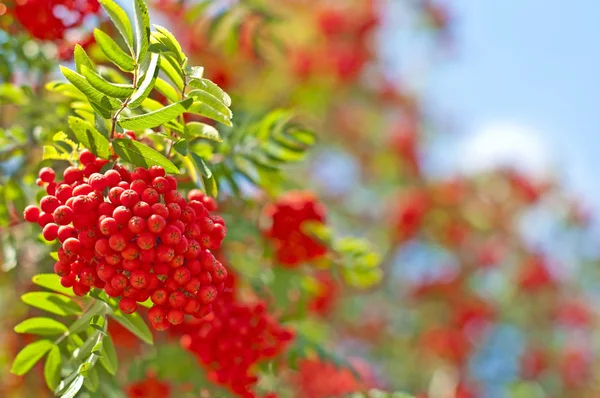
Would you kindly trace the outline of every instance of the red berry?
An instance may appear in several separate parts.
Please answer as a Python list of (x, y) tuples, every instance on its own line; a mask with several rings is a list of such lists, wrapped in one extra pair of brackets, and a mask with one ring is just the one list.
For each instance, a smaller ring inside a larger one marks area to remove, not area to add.
[(64, 180), (67, 184), (71, 184), (78, 181), (82, 180), (84, 175), (82, 170), (80, 170), (73, 166), (68, 166), (65, 170), (63, 174), (64, 178)]
[(146, 188), (143, 192), (141, 196), (141, 198), (145, 203), (146, 201), (149, 205), (153, 205), (159, 201), (159, 194), (155, 189), (151, 188)]
[(125, 237), (120, 233), (113, 235), (109, 238), (109, 245), (111, 249), (117, 251), (121, 251), (126, 247), (127, 243)]
[(135, 216), (144, 217), (142, 218), (147, 218), (153, 213), (149, 204), (143, 201), (139, 201), (133, 206), (132, 211)]
[(134, 216), (129, 219), (127, 226), (129, 230), (130, 231), (134, 234), (139, 234), (145, 231), (146, 223), (143, 218), (136, 216)]
[(38, 177), (44, 182), (49, 183), (54, 181), (56, 175), (53, 169), (49, 167), (43, 167), (39, 172)]
[(24, 219), (29, 222), (37, 222), (40, 214), (40, 210), (37, 206), (30, 205), (25, 208), (24, 211), (23, 216), (24, 214)]
[(43, 212), (48, 213), (52, 213), (60, 204), (59, 200), (56, 197), (52, 196), (45, 196), (41, 199), (40, 203), (40, 207)]
[(73, 292), (78, 296), (83, 296), (89, 292), (91, 287), (84, 284), (80, 281), (74, 283), (73, 288)]
[(166, 226), (166, 222), (164, 217), (156, 214), (152, 214), (148, 219), (147, 227), (150, 232), (154, 234), (159, 234), (163, 231)]
[(63, 243), (63, 250), (64, 248), (66, 254), (71, 254), (69, 253), (78, 254), (81, 250), (81, 244), (79, 240), (75, 238), (67, 238)]
[(198, 298), (202, 304), (209, 304), (213, 302), (216, 298), (217, 294), (217, 292), (216, 288), (212, 285), (207, 285), (201, 287), (198, 292), (197, 295)]
[(135, 270), (137, 271), (132, 271), (129, 278), (129, 281), (132, 286), (137, 289), (145, 289), (148, 283), (147, 273), (143, 271), (139, 270)]
[(57, 224), (62, 225), (66, 225), (71, 223), (73, 219), (74, 214), (73, 210), (69, 207), (64, 205), (61, 205), (54, 210), (53, 214), (54, 220)]
[(164, 289), (157, 289), (152, 293), (151, 298), (152, 302), (157, 305), (161, 305), (167, 302), (168, 296), (168, 292)]
[(127, 189), (122, 192), (120, 196), (120, 203), (128, 208), (132, 208), (139, 200), (139, 196), (137, 192), (131, 189)]
[(119, 291), (123, 291), (128, 285), (128, 281), (126, 277), (122, 274), (118, 274), (114, 276), (113, 276), (111, 280), (110, 281), (110, 285), (115, 289)]
[(106, 236), (111, 236), (117, 233), (119, 229), (119, 226), (117, 222), (114, 218), (110, 217), (105, 217), (99, 224), (99, 229), (102, 234)]
[(130, 185), (130, 189), (134, 191), (141, 197), (144, 191), (147, 187), (147, 185), (145, 181), (140, 179), (135, 179)]
[(119, 303), (119, 307), (122, 312), (127, 314), (131, 314), (135, 312), (137, 308), (137, 304), (135, 300), (134, 299), (125, 297), (121, 299)]
[(165, 171), (163, 167), (159, 166), (151, 166), (148, 170), (150, 177), (153, 179), (160, 176), (160, 177), (164, 177), (165, 175)]
[(168, 299), (170, 307), (178, 309), (181, 308), (185, 305), (186, 301), (186, 297), (182, 292), (178, 291), (175, 291), (170, 294)]
[(166, 313), (165, 309), (159, 306), (153, 306), (148, 312), (148, 317), (150, 320), (152, 324), (160, 323), (165, 319)]
[(167, 319), (171, 324), (176, 325), (181, 324), (184, 320), (185, 315), (184, 312), (179, 309), (170, 309), (167, 314)]
[(139, 248), (144, 250), (148, 250), (153, 248), (155, 245), (155, 236), (148, 232), (143, 232), (137, 237), (136, 242)]
[(86, 149), (85, 149), (80, 153), (79, 158), (80, 162), (84, 165), (87, 165), (92, 163), (96, 160), (96, 156), (88, 150)]
[(164, 218), (165, 219), (167, 219), (169, 215), (169, 212), (167, 208), (164, 204), (160, 203), (156, 203), (151, 205), (152, 213), (156, 215), (158, 215)]
[(71, 272), (71, 267), (68, 263), (64, 263), (64, 262), (59, 261), (55, 263), (54, 268), (54, 272), (59, 276), (64, 277), (70, 274)]
[(105, 175), (99, 173), (95, 173), (90, 176), (88, 180), (88, 184), (96, 191), (103, 191), (108, 185), (108, 180)]

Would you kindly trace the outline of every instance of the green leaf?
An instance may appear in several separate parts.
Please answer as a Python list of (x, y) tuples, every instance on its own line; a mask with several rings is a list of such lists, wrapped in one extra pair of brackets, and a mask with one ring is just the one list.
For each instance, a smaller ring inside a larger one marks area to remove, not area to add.
[(147, 7), (144, 0), (134, 0), (135, 33), (135, 51), (137, 64), (143, 61), (148, 50), (150, 37), (150, 21)]
[(179, 153), (184, 156), (186, 156), (188, 151), (188, 147), (187, 142), (185, 139), (182, 139), (173, 144), (173, 148)]
[(91, 86), (83, 76), (63, 66), (60, 66), (61, 71), (66, 78), (92, 102), (101, 108), (107, 109), (117, 109), (119, 106), (119, 102), (106, 96)]
[(128, 139), (117, 139), (113, 141), (113, 147), (117, 155), (123, 160), (137, 166), (148, 167), (155, 165), (162, 166), (168, 173), (179, 174), (179, 170), (171, 161), (155, 150), (139, 142)]
[(75, 295), (71, 288), (67, 288), (63, 287), (60, 283), (60, 277), (52, 272), (47, 274), (39, 274), (32, 277), (32, 282), (38, 286), (60, 293), (69, 296), (74, 297)]
[(198, 89), (205, 91), (211, 94), (215, 97), (221, 102), (228, 107), (232, 106), (231, 105), (231, 97), (223, 90), (217, 85), (213, 82), (208, 79), (203, 78), (201, 79), (192, 79), (188, 82), (189, 86)]
[(26, 374), (31, 369), (54, 345), (52, 341), (44, 339), (37, 341), (26, 346), (18, 353), (12, 365), (11, 372), (12, 373), (19, 376)]
[(45, 317), (34, 317), (25, 320), (14, 327), (14, 331), (18, 333), (27, 333), (32, 334), (49, 336), (62, 334), (68, 331), (67, 327), (63, 324), (53, 319)]
[(23, 302), (29, 305), (54, 314), (62, 316), (75, 315), (81, 313), (81, 310), (77, 303), (66, 296), (54, 293), (44, 292), (30, 292), (25, 294), (20, 298)]
[(111, 155), (110, 144), (108, 140), (88, 122), (78, 118), (71, 116), (68, 119), (68, 123), (80, 143), (98, 157), (105, 159), (110, 159)]
[(100, 48), (107, 58), (123, 71), (130, 72), (135, 69), (135, 63), (133, 59), (121, 49), (121, 48), (109, 35), (98, 29), (94, 29), (94, 36)]
[(98, 315), (94, 315), (91, 319), (89, 323), (90, 326), (95, 329), (103, 333), (105, 333), (106, 332), (105, 327), (105, 317), (103, 316)]
[[(84, 376), (77, 374), (73, 380), (68, 386), (62, 393), (61, 398), (74, 398), (79, 391), (83, 385), (84, 381)], [(60, 384), (59, 387), (60, 389)]]
[(177, 63), (177, 61), (167, 54), (163, 53), (160, 58), (160, 68), (170, 80), (174, 83), (176, 88), (180, 91), (182, 91), (184, 87), (184, 77), (180, 67)]
[(213, 108), (217, 111), (225, 115), (228, 119), (232, 119), (232, 113), (230, 109), (222, 102), (218, 98), (206, 91), (198, 89), (189, 92), (187, 96), (195, 97), (196, 99)]
[(79, 333), (86, 330), (90, 324), (90, 320), (95, 316), (99, 315), (103, 315), (108, 309), (105, 303), (100, 300), (96, 300), (91, 306), (87, 308), (85, 312), (74, 322), (70, 325), (69, 329), (69, 333), (72, 334)]
[(118, 121), (119, 125), (125, 129), (134, 130), (142, 130), (159, 126), (176, 118), (187, 110), (193, 104), (193, 99), (187, 99), (182, 101), (169, 105), (159, 110), (145, 114), (140, 115), (127, 118), (122, 118)]
[(192, 66), (190, 67), (186, 67), (185, 69), (185, 73), (187, 77), (198, 79), (203, 79), (204, 69), (202, 66)]
[(84, 101), (87, 101), (87, 97), (73, 85), (69, 83), (67, 83), (60, 81), (53, 81), (46, 84), (45, 88), (49, 91), (54, 92), (58, 92), (70, 98), (76, 99)]
[(103, 344), (102, 341), (99, 341), (99, 342), (95, 344), (91, 351), (91, 353), (99, 357), (103, 356), (102, 355), (102, 352), (101, 354)]
[(44, 367), (44, 376), (46, 383), (50, 390), (56, 389), (60, 382), (61, 378), (61, 367), (62, 359), (59, 347), (54, 344), (51, 348), (46, 360)]
[(177, 102), (180, 98), (180, 93), (178, 93), (176, 89), (167, 82), (161, 78), (157, 78), (155, 84), (155, 88), (161, 93), (168, 99), (172, 102)]
[(109, 132), (106, 124), (104, 120), (99, 114), (95, 113), (94, 116), (94, 127), (106, 138), (110, 137), (109, 136)]
[(143, 79), (141, 83), (134, 94), (132, 95), (128, 104), (129, 108), (133, 109), (139, 106), (146, 100), (148, 96), (151, 92), (154, 87), (159, 71), (158, 67), (159, 55), (152, 52), (150, 60)]
[(187, 112), (201, 115), (209, 118), (228, 126), (232, 126), (232, 124), (229, 117), (213, 108), (205, 103), (199, 101), (195, 101), (189, 108)]
[(45, 145), (43, 148), (43, 154), (42, 159), (45, 160), (67, 160), (71, 157), (66, 153), (58, 153), (58, 152), (55, 147)]
[(99, 359), (100, 362), (107, 371), (109, 373), (114, 376), (117, 372), (118, 368), (118, 360), (115, 348), (112, 339), (110, 335), (106, 335), (103, 340), (102, 351), (101, 350), (102, 355)]
[(208, 166), (202, 158), (196, 154), (190, 151), (190, 156), (191, 156), (198, 172), (202, 176), (202, 180), (206, 193), (211, 196), (216, 197), (218, 193), (218, 188), (214, 177), (212, 172)]
[(217, 129), (207, 124), (198, 122), (188, 122), (185, 127), (185, 132), (188, 137), (196, 137), (203, 138), (218, 142), (222, 142), (222, 140)]
[(157, 32), (153, 33), (153, 37), (166, 47), (168, 51), (172, 52), (181, 66), (184, 62), (185, 56), (179, 43), (173, 35), (165, 28), (161, 26), (157, 25), (153, 25)]
[(87, 373), (87, 374), (84, 380), (84, 385), (87, 390), (91, 392), (95, 392), (98, 390), (99, 384), (99, 378), (95, 367), (92, 367)]
[(78, 44), (76, 44), (74, 50), (74, 59), (76, 67), (77, 72), (82, 73), (82, 67), (86, 67), (91, 70), (95, 70), (95, 66), (92, 62), (83, 48)]
[(114, 319), (143, 341), (151, 345), (153, 344), (153, 337), (148, 327), (144, 321), (139, 314), (135, 313), (131, 314), (125, 314), (121, 311), (119, 309), (115, 309), (111, 315)]
[(82, 66), (81, 68), (81, 72), (91, 86), (100, 92), (110, 97), (123, 99), (128, 97), (133, 94), (134, 90), (133, 86), (129, 85), (120, 85), (114, 84), (109, 82), (89, 68)]
[(126, 12), (113, 0), (98, 0), (107, 13), (123, 37), (126, 43), (130, 49), (134, 48), (133, 36), (133, 32), (131, 24)]

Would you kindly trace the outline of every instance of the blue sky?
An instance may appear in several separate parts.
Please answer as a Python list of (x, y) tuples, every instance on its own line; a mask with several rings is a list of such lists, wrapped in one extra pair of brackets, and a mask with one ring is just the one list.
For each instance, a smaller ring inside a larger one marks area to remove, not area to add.
[[(491, 126), (506, 125), (517, 127), (519, 131), (506, 134), (534, 136), (524, 140), (531, 152), (537, 150), (545, 153), (544, 159), (550, 159), (552, 170), (560, 175), (568, 186), (587, 197), (590, 204), (600, 210), (600, 178), (596, 171), (600, 169), (600, 0), (456, 0), (449, 3), (456, 20), (454, 27), (456, 43), (455, 57), (434, 66), (427, 85), (428, 95), (437, 106), (441, 106), (457, 120), (459, 133), (467, 140)], [(455, 137), (442, 139), (450, 162), (458, 162), (457, 158), (465, 155)], [(505, 146), (491, 138), (487, 140), (490, 146)], [(518, 157), (524, 158), (528, 153), (518, 152)], [(499, 142), (501, 134), (496, 132)]]

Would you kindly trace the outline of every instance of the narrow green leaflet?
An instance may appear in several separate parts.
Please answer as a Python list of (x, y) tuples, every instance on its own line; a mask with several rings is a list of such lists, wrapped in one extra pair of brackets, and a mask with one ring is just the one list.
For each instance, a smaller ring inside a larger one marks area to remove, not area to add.
[(184, 87), (184, 77), (182, 73), (181, 69), (176, 60), (167, 53), (162, 53), (160, 61), (160, 68), (165, 74), (175, 85), (178, 90), (183, 91)]
[(32, 282), (38, 286), (66, 295), (73, 297), (75, 296), (71, 288), (67, 288), (63, 287), (60, 283), (60, 277), (52, 272), (47, 274), (39, 274), (32, 277)]
[(153, 25), (156, 31), (153, 35), (153, 37), (166, 47), (168, 51), (172, 52), (180, 65), (184, 62), (185, 58), (186, 58), (179, 43), (176, 39), (173, 34), (163, 27), (158, 25)]
[(152, 53), (148, 66), (143, 79), (141, 83), (135, 92), (131, 97), (128, 104), (129, 108), (133, 109), (139, 106), (146, 100), (148, 96), (151, 92), (154, 87), (159, 71), (158, 66), (159, 58), (159, 54)]
[(134, 88), (130, 85), (126, 85), (114, 84), (106, 80), (94, 71), (85, 66), (81, 66), (81, 73), (87, 80), (90, 85), (97, 90), (106, 95), (110, 97), (123, 99), (128, 97), (134, 92)]
[(232, 106), (231, 105), (231, 99), (229, 95), (217, 85), (213, 82), (208, 79), (203, 78), (201, 79), (191, 79), (188, 84), (192, 87), (198, 89), (205, 91), (211, 94), (228, 107)]
[(112, 375), (116, 375), (118, 368), (118, 361), (116, 351), (114, 344), (110, 335), (106, 335), (103, 340), (102, 350), (101, 353), (102, 355), (99, 359), (100, 362), (107, 371), (109, 373)]
[(52, 341), (44, 339), (37, 341), (26, 346), (18, 353), (12, 365), (11, 372), (12, 373), (19, 376), (26, 374), (31, 369), (54, 345)]
[(228, 126), (232, 126), (230, 118), (226, 115), (218, 111), (205, 103), (199, 101), (195, 101), (189, 108), (188, 112), (201, 115), (209, 118)]
[(117, 109), (119, 106), (119, 102), (106, 96), (91, 86), (83, 76), (63, 66), (60, 66), (61, 71), (66, 78), (92, 102), (98, 106), (105, 109)]
[(23, 302), (33, 307), (61, 316), (76, 315), (82, 312), (77, 303), (72, 300), (68, 297), (59, 294), (46, 292), (30, 292), (23, 295), (21, 298)]
[(107, 138), (105, 137), (88, 122), (78, 118), (71, 116), (68, 119), (68, 124), (81, 144), (97, 156), (104, 159), (109, 159), (111, 155), (110, 144)]
[(95, 367), (92, 367), (87, 373), (87, 374), (84, 380), (84, 386), (88, 391), (92, 392), (96, 392), (98, 389), (100, 383), (99, 382), (99, 378)]
[(189, 66), (185, 68), (185, 72), (186, 76), (191, 77), (189, 78), (202, 79), (203, 77), (204, 71), (204, 67), (200, 66)]
[(153, 337), (148, 327), (144, 321), (139, 314), (135, 313), (131, 314), (125, 314), (118, 309), (116, 309), (109, 315), (143, 341), (151, 345), (153, 344)]
[(134, 0), (135, 31), (135, 51), (137, 64), (143, 61), (148, 50), (150, 37), (150, 21), (147, 7), (144, 0)]
[(134, 49), (133, 32), (132, 27), (129, 19), (126, 12), (113, 0), (99, 0), (99, 2), (105, 10), (123, 37), (126, 43), (130, 49)]
[(172, 102), (176, 102), (180, 100), (180, 93), (172, 86), (167, 82), (161, 78), (157, 78), (155, 84), (155, 88), (161, 93), (168, 99)]
[(166, 106), (159, 110), (145, 114), (140, 115), (127, 118), (121, 118), (118, 122), (122, 128), (130, 130), (144, 130), (144, 129), (157, 127), (174, 119), (185, 112), (193, 103), (193, 99), (188, 99)]
[(214, 177), (212, 172), (208, 166), (202, 158), (198, 155), (190, 151), (190, 155), (198, 172), (201, 176), (204, 187), (207, 194), (211, 196), (216, 197), (218, 193), (218, 188)]
[(188, 122), (185, 127), (185, 132), (188, 137), (196, 137), (208, 139), (213, 141), (222, 142), (222, 140), (217, 129), (207, 124), (198, 122)]
[(56, 389), (60, 382), (61, 378), (61, 366), (62, 360), (59, 347), (55, 345), (51, 348), (46, 360), (44, 370), (44, 376), (47, 386), (52, 390)]
[(78, 44), (76, 44), (74, 50), (74, 58), (76, 69), (78, 73), (82, 74), (82, 67), (86, 67), (89, 69), (94, 70), (95, 66), (88, 56), (84, 49)]
[(50, 318), (44, 317), (34, 317), (25, 320), (14, 327), (14, 331), (18, 333), (24, 333), (48, 336), (59, 335), (64, 333), (68, 331), (67, 327), (60, 322)]
[(87, 97), (73, 85), (69, 83), (67, 83), (60, 81), (53, 81), (46, 84), (45, 87), (48, 91), (54, 92), (58, 92), (70, 98), (86, 101)]
[(74, 380), (70, 383), (66, 389), (62, 391), (62, 393), (61, 398), (74, 398), (79, 391), (83, 385), (84, 381), (84, 376), (81, 375), (77, 375)]
[(149, 167), (155, 165), (162, 166), (168, 173), (175, 174), (179, 174), (179, 170), (171, 161), (155, 150), (139, 142), (128, 139), (117, 139), (113, 141), (113, 147), (116, 153), (121, 159), (134, 165), (148, 168)]
[(94, 36), (101, 50), (111, 62), (112, 62), (123, 71), (130, 72), (135, 69), (135, 64), (133, 59), (121, 49), (121, 48), (109, 35), (98, 29), (94, 29)]
[(217, 111), (223, 114), (230, 119), (232, 118), (232, 113), (230, 109), (222, 102), (216, 97), (210, 93), (203, 90), (197, 89), (189, 92), (188, 95), (197, 99), (213, 108)]

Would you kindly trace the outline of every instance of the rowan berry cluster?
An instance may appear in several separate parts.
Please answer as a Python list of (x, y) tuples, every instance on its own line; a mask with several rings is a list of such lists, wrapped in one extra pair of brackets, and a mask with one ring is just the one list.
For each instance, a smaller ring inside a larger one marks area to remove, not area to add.
[(77, 27), (83, 24), (85, 19), (88, 15), (98, 13), (100, 7), (97, 0), (25, 0), (23, 1), (16, 1), (13, 12), (15, 17), (32, 36), (38, 39), (43, 40), (57, 41), (65, 39), (67, 30)]
[(261, 302), (251, 304), (242, 302), (237, 297), (236, 283), (230, 272), (225, 287), (213, 304), (213, 314), (200, 320), (190, 319), (175, 328), (173, 332), (182, 333), (181, 342), (183, 347), (196, 355), (200, 363), (206, 368), (209, 380), (227, 388), (237, 395), (245, 397), (256, 397), (252, 390), (258, 379), (255, 373), (256, 364), (265, 359), (273, 358), (280, 354), (294, 337), (294, 333), (281, 325), (267, 313), (265, 304)]
[(137, 310), (137, 303), (151, 299), (153, 305), (148, 313), (152, 326), (159, 331), (184, 321), (185, 314), (201, 318), (212, 312), (212, 305), (227, 276), (226, 270), (210, 251), (219, 248), (227, 232), (222, 217), (208, 213), (216, 209), (216, 202), (198, 190), (190, 190), (186, 198), (177, 189), (177, 179), (167, 175), (161, 166), (153, 166), (147, 169), (139, 167), (130, 172), (120, 164), (100, 174), (105, 162), (85, 149), (79, 157), (83, 169), (71, 165), (64, 170), (63, 181), (56, 181), (55, 171), (46, 166), (39, 171), (39, 183), (46, 185), (47, 195), (41, 199), (39, 207), (29, 205), (24, 212), (25, 220), (38, 223), (43, 229), (42, 236), (48, 241), (59, 240), (58, 260), (53, 267), (63, 286), (72, 287), (75, 294), (85, 295), (93, 288), (103, 289), (108, 296), (118, 298), (120, 310), (129, 314)]
[(277, 202), (266, 207), (265, 214), (273, 222), (265, 235), (272, 241), (278, 262), (287, 267), (293, 268), (304, 262), (316, 259), (326, 254), (328, 248), (303, 230), (303, 223), (308, 222), (325, 223), (325, 207), (317, 201), (313, 194), (309, 192), (300, 192), (292, 191), (280, 198)]
[(346, 367), (340, 367), (330, 362), (326, 362), (319, 359), (305, 359), (300, 362), (298, 366), (298, 371), (294, 380), (297, 392), (297, 396), (316, 398), (341, 397), (359, 391), (365, 391), (378, 385), (369, 364), (356, 358), (349, 358), (349, 365), (352, 366), (352, 370)]

